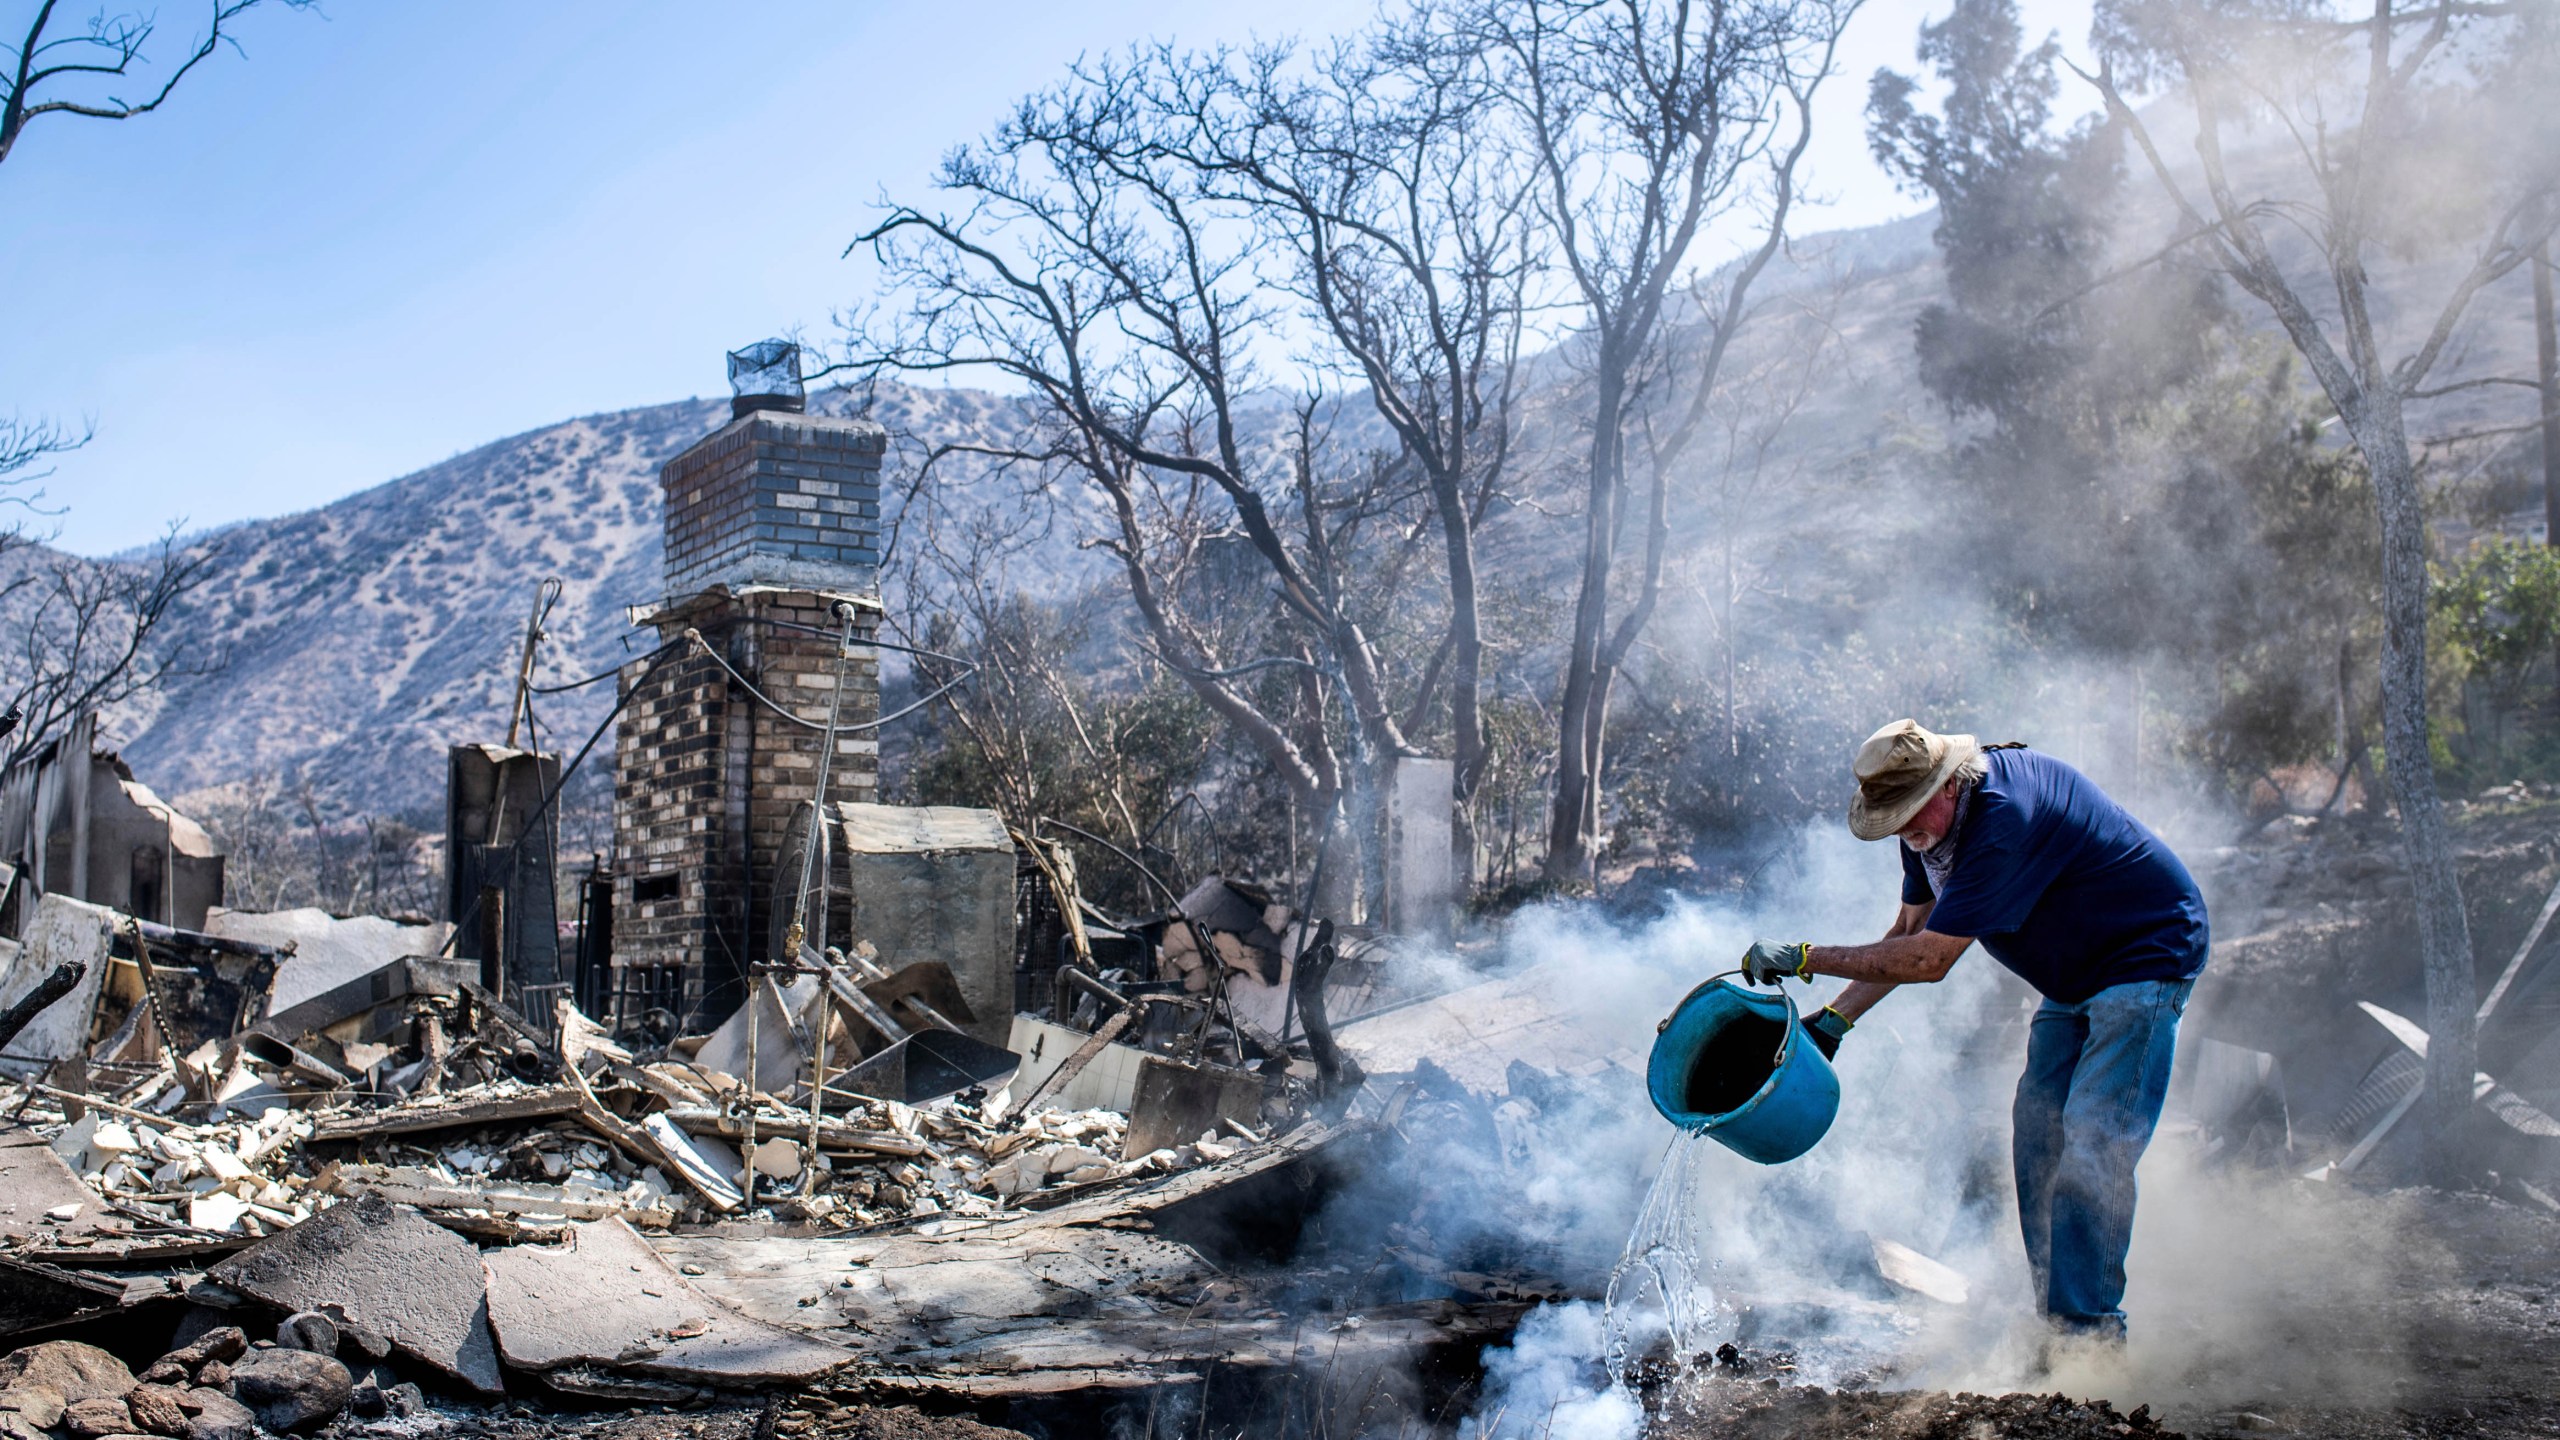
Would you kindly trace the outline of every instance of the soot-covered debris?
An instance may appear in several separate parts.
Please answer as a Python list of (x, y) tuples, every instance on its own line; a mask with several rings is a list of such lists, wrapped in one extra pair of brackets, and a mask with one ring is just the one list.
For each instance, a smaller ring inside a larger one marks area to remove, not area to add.
[(2108, 1401), (2075, 1399), (2060, 1393), (1991, 1395), (1969, 1393), (1841, 1391), (1809, 1386), (1778, 1386), (1773, 1382), (1763, 1385), (1710, 1387), (1677, 1413), (1659, 1416), (1647, 1433), (1659, 1440), (1936, 1440), (2185, 1440), (2153, 1417), (2147, 1405), (2121, 1414)]

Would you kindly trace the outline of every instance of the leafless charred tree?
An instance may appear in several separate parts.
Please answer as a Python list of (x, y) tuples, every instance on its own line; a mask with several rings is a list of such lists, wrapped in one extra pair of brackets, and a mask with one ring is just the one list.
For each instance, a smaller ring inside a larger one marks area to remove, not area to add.
[(25, 489), (49, 473), (35, 469), (53, 456), (77, 449), (93, 438), (91, 427), (83, 426), (77, 433), (56, 422), (12, 416), (0, 420), (0, 503), (32, 510), (43, 500), (42, 491)]
[[(40, 117), (58, 115), (120, 121), (153, 112), (167, 101), (187, 75), (222, 47), (237, 49), (236, 20), (261, 0), (213, 0), (207, 25), (182, 58), (153, 84), (143, 69), (150, 63), (146, 53), (158, 28), (155, 14), (95, 10), (77, 30), (62, 27), (59, 0), (42, 0), (14, 45), (0, 46), (0, 163), (7, 160), (27, 126)], [(125, 86), (138, 80), (145, 88), (125, 99)], [(290, 7), (305, 8), (312, 0), (281, 0)]]
[[(1066, 85), (1024, 101), (992, 137), (946, 161), (940, 184), (967, 207), (953, 215), (902, 207), (857, 241), (882, 262), (905, 309), (856, 319), (853, 366), (864, 374), (993, 371), (1028, 389), (1040, 419), (1027, 442), (979, 447), (992, 461), (1082, 483), (1097, 521), (1089, 541), (1116, 560), (1152, 653), (1285, 779), (1305, 817), (1331, 816), (1370, 763), (1407, 752), (1401, 687), (1371, 623), (1408, 574), (1427, 527), (1428, 491), (1402, 468), (1332, 443), (1341, 403), (1271, 385), (1264, 365), (1282, 344), (1285, 315), (1248, 214), (1173, 141), (1189, 137), (1144, 58), (1080, 69)], [(1240, 615), (1211, 579), (1241, 561), (1261, 575), (1270, 615)], [(1328, 845), (1350, 839), (1348, 817), (1327, 825)], [(1327, 874), (1348, 879), (1348, 851)], [(1338, 695), (1347, 724), (1329, 727)]]
[(1279, 46), (1247, 56), (1163, 60), (1165, 108), (1181, 117), (1180, 150), (1293, 263), (1277, 277), (1327, 339), (1308, 362), (1341, 376), (1396, 439), (1395, 465), (1410, 468), (1426, 485), (1443, 552), (1448, 621), (1400, 724), (1409, 736), (1423, 733), (1446, 688), (1457, 803), (1463, 817), (1488, 762), (1482, 696), (1485, 641), (1476, 535), (1501, 494), (1514, 454), (1525, 306), (1538, 259), (1533, 171), (1517, 148), (1489, 142), (1490, 74), (1483, 49), (1428, 8), (1309, 57)]
[(240, 909), (273, 910), (309, 905), (342, 915), (425, 916), (440, 903), (441, 838), (399, 818), (367, 813), (339, 813), (308, 779), (287, 784), (262, 773), (195, 801), (194, 810), (225, 851), (225, 889)]
[(23, 715), (0, 765), (15, 763), (33, 753), (78, 715), (112, 708), (155, 689), (171, 677), (208, 673), (222, 663), (222, 652), (172, 626), (173, 610), (203, 579), (214, 553), (211, 547), (183, 549), (169, 536), (144, 559), (95, 561), (41, 551), (19, 528), (0, 531), (0, 612), (8, 637), (0, 653), (0, 700)]
[[(1859, 0), (1485, 0), (1463, 22), (1487, 50), (1507, 123), (1535, 171), (1541, 211), (1574, 317), (1569, 352), (1582, 366), (1579, 418), (1587, 437), (1581, 570), (1558, 710), (1559, 745), (1546, 866), (1551, 882), (1589, 883), (1596, 861), (1610, 688), (1659, 603), (1672, 521), (1672, 471), (1697, 432), (1726, 353), (1751, 312), (1750, 289), (1783, 246), (1800, 161), (1811, 139), (1810, 100), (1831, 71), (1838, 39)], [(1681, 347), (1671, 329), (1673, 304), (1703, 236), (1741, 225), (1756, 237), (1742, 259), (1715, 279), (1700, 343)]]
[[(2445, 390), (2428, 388), (2476, 295), (2529, 260), (2559, 222), (2560, 148), (2547, 101), (2560, 81), (2548, 7), (2500, 0), (2373, 1), (2369, 6), (2210, 4), (2194, 0), (2122, 0), (2101, 8), (2102, 69), (2089, 78), (2177, 208), (2185, 240), (2274, 316), (2319, 382), (2370, 471), (2382, 543), (2383, 604), (2382, 707), (2387, 776), (2414, 890), (2428, 1000), (2427, 1155), (2435, 1174), (2451, 1177), (2463, 1161), (2476, 1059), (2474, 958), (2451, 839), (2435, 785), (2427, 731), (2428, 526), (2408, 429), (2409, 407)], [(2194, 117), (2198, 180), (2174, 169), (2124, 88), (2155, 76), (2178, 84)], [(2452, 247), (2467, 255), (2450, 290), (2439, 297), (2383, 294), (2375, 272), (2388, 252)], [(2222, 148), (2227, 128), (2268, 118), (2289, 132), (2299, 164), (2277, 180), (2235, 173)], [(2395, 346), (2383, 315), (2421, 316), (2425, 329)]]
[[(1028, 833), (1045, 817), (1098, 825), (1136, 844), (1154, 816), (1140, 817), (1148, 797), (1131, 795), (1131, 767), (1107, 707), (1098, 707), (1076, 668), (1089, 650), (1097, 594), (1082, 589), (1053, 603), (1024, 569), (1045, 566), (1044, 546), (1061, 543), (1052, 506), (997, 503), (935, 504), (920, 484), (905, 509), (895, 560), (903, 603), (891, 618), (903, 642), (933, 652), (967, 651), (974, 674), (935, 653), (914, 657), (921, 688), (954, 689), (944, 713), (975, 752), (996, 806), (1010, 824)], [(947, 468), (936, 474), (932, 463), (948, 454), (928, 457), (918, 470), (936, 492), (970, 484)]]

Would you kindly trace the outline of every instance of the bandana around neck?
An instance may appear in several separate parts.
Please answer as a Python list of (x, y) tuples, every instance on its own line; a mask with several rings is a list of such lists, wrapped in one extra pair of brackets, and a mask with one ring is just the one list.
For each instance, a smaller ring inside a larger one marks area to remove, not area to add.
[(1957, 795), (1955, 809), (1946, 831), (1929, 850), (1917, 852), (1934, 894), (1943, 895), (1956, 862), (1959, 842), (1978, 789), (1978, 783), (1963, 786)]

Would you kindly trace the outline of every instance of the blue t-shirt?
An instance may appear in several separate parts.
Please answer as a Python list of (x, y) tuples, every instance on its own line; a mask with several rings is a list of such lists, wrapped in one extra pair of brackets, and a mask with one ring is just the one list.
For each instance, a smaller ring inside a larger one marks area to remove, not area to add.
[(2209, 931), (2205, 903), (2190, 873), (2165, 843), (2069, 764), (2030, 750), (2006, 749), (1987, 753), (1988, 774), (1972, 798), (1944, 895), (1934, 895), (1919, 856), (1900, 843), (1905, 904), (1936, 902), (1925, 929), (1943, 935), (1976, 938), (1994, 958), (2055, 1002), (2078, 1003), (2111, 986), (2137, 981), (2192, 978), (2207, 962)]

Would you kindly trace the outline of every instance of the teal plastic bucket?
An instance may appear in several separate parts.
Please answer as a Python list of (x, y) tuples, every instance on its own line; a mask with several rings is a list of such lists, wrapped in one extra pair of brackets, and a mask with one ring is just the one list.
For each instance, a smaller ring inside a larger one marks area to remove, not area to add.
[(1764, 1164), (1780, 1164), (1806, 1153), (1824, 1136), (1836, 1116), (1841, 1095), (1836, 1072), (1800, 1028), (1793, 1002), (1781, 991), (1758, 991), (1718, 979), (1700, 985), (1662, 1022), (1648, 1063), (1647, 1086), (1656, 1109), (1680, 1129), (1708, 1134), (1743, 1157)]

